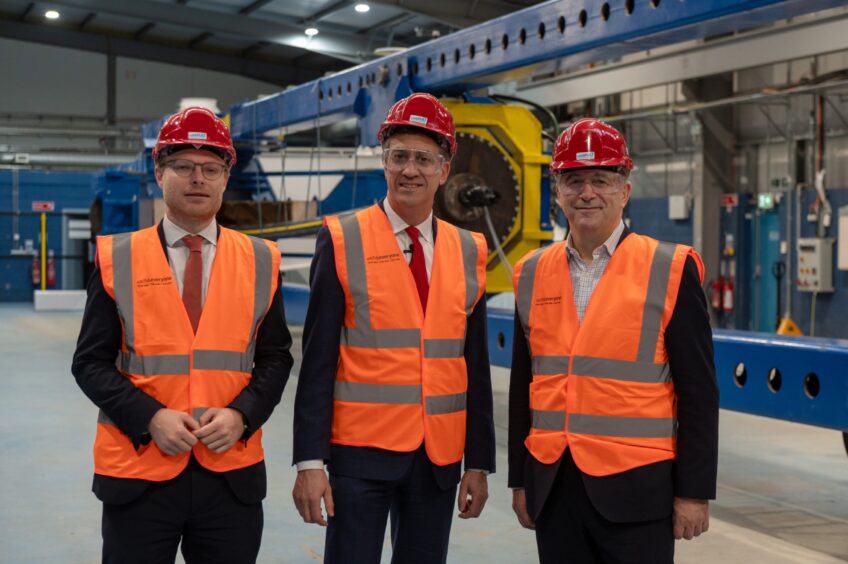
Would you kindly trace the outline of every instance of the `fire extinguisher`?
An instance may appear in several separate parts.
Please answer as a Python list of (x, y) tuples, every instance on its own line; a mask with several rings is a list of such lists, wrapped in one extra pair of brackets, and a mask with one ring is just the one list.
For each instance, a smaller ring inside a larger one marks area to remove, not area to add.
[(52, 249), (48, 251), (48, 258), (46, 264), (46, 283), (47, 287), (55, 287), (56, 283), (56, 263), (54, 253)]
[(724, 286), (722, 294), (722, 307), (723, 311), (727, 313), (732, 311), (734, 306), (734, 289), (733, 278), (729, 278)]
[(710, 284), (710, 303), (712, 308), (717, 311), (721, 311), (723, 308), (723, 294), (725, 283), (724, 275), (720, 275), (719, 277), (713, 280)]
[(31, 273), (32, 283), (34, 287), (40, 286), (41, 278), (40, 259), (38, 253), (33, 253), (33, 260), (31, 269)]

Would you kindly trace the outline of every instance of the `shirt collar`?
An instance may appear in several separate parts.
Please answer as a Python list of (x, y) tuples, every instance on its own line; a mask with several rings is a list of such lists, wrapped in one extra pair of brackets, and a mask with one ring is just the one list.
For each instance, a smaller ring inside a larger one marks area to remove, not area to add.
[[(625, 227), (623, 220), (622, 219), (605, 242), (593, 251), (593, 256), (596, 256), (599, 250), (604, 249), (608, 255), (611, 257), (617, 246)], [(579, 252), (574, 247), (571, 233), (570, 232), (566, 240), (566, 248), (569, 254), (573, 257), (580, 257)]]
[[(394, 234), (396, 235), (405, 230), (408, 225), (392, 208), (387, 197), (383, 202), (385, 211), (391, 225)], [(415, 226), (418, 230), (421, 238), (433, 244), (433, 213), (431, 212), (425, 220), (419, 224)]]
[[(192, 234), (177, 225), (165, 215), (162, 221), (163, 230), (167, 246), (172, 247), (183, 245), (182, 239), (186, 236)], [(214, 218), (206, 227), (196, 234), (201, 236), (212, 245), (216, 245), (217, 241), (217, 224)]]

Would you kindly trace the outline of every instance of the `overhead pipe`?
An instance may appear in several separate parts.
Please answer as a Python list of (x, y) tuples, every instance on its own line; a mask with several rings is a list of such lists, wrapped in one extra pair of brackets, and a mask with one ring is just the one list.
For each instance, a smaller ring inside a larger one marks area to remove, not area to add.
[(712, 101), (689, 104), (671, 105), (641, 112), (603, 116), (598, 118), (609, 123), (613, 123), (668, 116), (672, 117), (724, 106), (759, 102), (767, 99), (788, 97), (841, 87), (848, 87), (848, 80), (826, 83), (791, 87), (777, 92), (761, 92), (730, 97)]
[(6, 153), (0, 155), (0, 165), (37, 166), (69, 166), (92, 167), (110, 167), (131, 162), (137, 158), (137, 153), (117, 154), (96, 154), (74, 153)]
[(23, 136), (28, 135), (33, 136), (58, 137), (93, 137), (100, 138), (104, 137), (123, 138), (131, 138), (136, 139), (140, 134), (140, 128), (125, 129), (107, 128), (74, 128), (52, 127), (17, 126), (0, 126), (0, 136)]

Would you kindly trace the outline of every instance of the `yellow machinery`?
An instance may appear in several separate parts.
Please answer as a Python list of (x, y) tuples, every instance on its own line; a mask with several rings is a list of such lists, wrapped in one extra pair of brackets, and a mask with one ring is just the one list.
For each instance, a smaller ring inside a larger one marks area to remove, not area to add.
[[(542, 153), (542, 126), (526, 107), (491, 103), (480, 104), (446, 100), (445, 104), (454, 116), (457, 132), (458, 151), (451, 163), (451, 171), (447, 181), (436, 193), (434, 212), (440, 218), (461, 227), (483, 233), (486, 237), (490, 253), (487, 264), (487, 293), (512, 292), (511, 266), (527, 253), (553, 237), (551, 230), (542, 230), (542, 224), (550, 220), (548, 202), (543, 202), (541, 184), (551, 157)], [(261, 227), (231, 225), (249, 234), (270, 238), (297, 236), (315, 232), (322, 223), (321, 217), (298, 222), (268, 223)]]
[[(454, 118), (457, 130), (458, 151), (452, 162), (450, 177), (437, 193), (434, 211), (439, 217), (456, 225), (486, 234), (490, 253), (487, 266), (487, 293), (512, 292), (511, 274), (496, 252), (501, 247), (510, 265), (552, 237), (551, 231), (542, 230), (541, 224), (550, 219), (542, 216), (549, 208), (542, 201), (541, 183), (551, 157), (542, 153), (542, 126), (526, 107), (497, 104), (480, 104), (445, 101)], [(491, 219), (491, 228), (486, 219), (486, 211)]]

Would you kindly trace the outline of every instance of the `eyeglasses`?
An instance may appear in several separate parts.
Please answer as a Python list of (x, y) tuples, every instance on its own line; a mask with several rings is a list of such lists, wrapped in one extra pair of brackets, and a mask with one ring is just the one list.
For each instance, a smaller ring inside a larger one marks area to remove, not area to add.
[(392, 149), (388, 149), (383, 151), (383, 164), (386, 169), (393, 172), (398, 172), (404, 170), (411, 159), (419, 172), (425, 175), (433, 174), (440, 170), (445, 161), (444, 157), (425, 150)]
[(598, 173), (587, 176), (576, 174), (562, 173), (555, 175), (556, 188), (567, 195), (576, 195), (582, 193), (586, 184), (589, 184), (595, 194), (607, 195), (617, 192), (621, 188), (620, 175), (614, 173), (606, 174)]
[(224, 172), (228, 170), (228, 166), (223, 164), (211, 162), (203, 163), (199, 163), (189, 160), (178, 159), (163, 163), (163, 165), (173, 170), (175, 174), (180, 177), (186, 178), (192, 175), (196, 167), (200, 167), (203, 177), (208, 180), (216, 180), (221, 177)]

